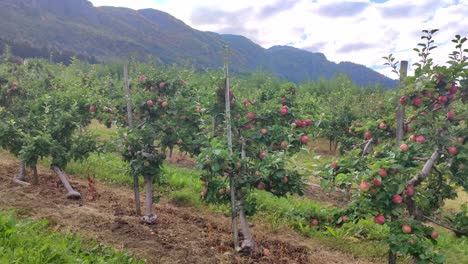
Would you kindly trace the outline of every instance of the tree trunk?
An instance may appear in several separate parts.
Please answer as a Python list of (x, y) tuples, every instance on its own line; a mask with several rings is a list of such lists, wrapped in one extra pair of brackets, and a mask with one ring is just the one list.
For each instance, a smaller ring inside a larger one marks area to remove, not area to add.
[[(131, 97), (130, 84), (128, 76), (128, 68), (126, 64), (124, 66), (123, 72), (124, 76), (125, 88), (127, 107), (127, 123), (129, 128), (133, 128), (133, 114), (132, 110)], [(139, 175), (133, 175), (133, 185), (134, 193), (135, 205), (136, 213), (137, 215), (141, 215), (141, 206), (139, 190)]]
[(32, 184), (34, 185), (38, 185), (39, 181), (38, 173), (37, 170), (37, 166), (35, 165), (31, 167), (33, 172)]
[(19, 174), (14, 178), (21, 181), (26, 181), (26, 166), (24, 162), (22, 161), (20, 161), (20, 169)]
[(172, 159), (173, 153), (173, 146), (169, 147), (169, 159)]
[(52, 166), (52, 168), (59, 177), (62, 183), (68, 192), (66, 196), (69, 199), (80, 199), (81, 197), (80, 193), (73, 189), (68, 180), (65, 174), (60, 168), (56, 166)]
[(157, 216), (153, 214), (153, 210), (152, 205), (153, 207), (153, 185), (152, 176), (148, 175), (145, 175), (144, 179), (146, 187), (146, 215), (141, 219), (147, 224), (155, 224), (157, 219)]
[(31, 184), (27, 182), (26, 181), (26, 167), (24, 162), (22, 161), (20, 161), (20, 165), (19, 174), (15, 176), (12, 180), (14, 182), (23, 186), (28, 186)]
[(130, 84), (129, 85), (128, 70), (127, 65), (124, 65), (124, 75), (125, 87), (127, 106), (127, 122), (129, 127), (132, 128), (133, 126), (133, 117), (131, 101)]
[(390, 250), (389, 249), (388, 260), (388, 264), (396, 264), (397, 262), (397, 255)]
[(244, 202), (241, 191), (239, 189), (237, 193), (239, 217), (241, 230), (244, 239), (241, 244), (241, 250), (245, 252), (253, 253), (257, 250), (257, 246), (255, 241), (254, 241), (250, 227), (246, 216), (243, 208)]
[(135, 204), (136, 214), (140, 216), (141, 214), (141, 204), (140, 200), (139, 183), (139, 176), (137, 175), (133, 175), (133, 184), (134, 196)]
[[(397, 118), (397, 122), (396, 120), (397, 125), (396, 136), (396, 140), (397, 146), (400, 145), (404, 135), (404, 128), (405, 110), (403, 105), (401, 105), (398, 101), (397, 112), (396, 116)], [(403, 80), (407, 75), (408, 61), (401, 61), (400, 66), (400, 88)]]
[[(227, 53), (226, 58), (224, 65), (225, 75), (225, 107), (225, 118), (226, 128), (229, 156), (231, 158), (233, 154), (232, 132), (231, 123), (230, 95), (229, 86), (230, 88), (229, 81), (229, 71), (227, 59)], [(237, 221), (237, 215), (236, 190), (236, 186), (235, 182), (234, 175), (230, 174), (231, 203), (231, 212), (233, 233), (234, 247), (237, 250), (239, 246), (238, 230)]]
[[(398, 102), (396, 117), (397, 118), (396, 123), (397, 123), (396, 136), (396, 142), (397, 146), (399, 146), (403, 138), (404, 132), (404, 118), (405, 116), (404, 107)], [(407, 61), (401, 61), (400, 68), (400, 87), (403, 80), (407, 75), (407, 71), (408, 63)], [(388, 263), (391, 264), (396, 264), (397, 262), (397, 257), (396, 253), (393, 253), (389, 248), (388, 257)], [(392, 215), (392, 221), (394, 217)]]

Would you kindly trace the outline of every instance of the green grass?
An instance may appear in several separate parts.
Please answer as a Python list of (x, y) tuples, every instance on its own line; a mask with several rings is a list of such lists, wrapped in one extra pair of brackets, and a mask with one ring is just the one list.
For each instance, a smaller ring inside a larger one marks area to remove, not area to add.
[(48, 224), (47, 220), (35, 221), (23, 220), (19, 220), (11, 213), (0, 212), (0, 263), (55, 263), (59, 264), (74, 263), (138, 263), (145, 263), (136, 259), (127, 253), (115, 251), (115, 250), (98, 243), (84, 240), (76, 235), (67, 235), (60, 233), (51, 232), (48, 228)]
[(458, 238), (452, 233), (442, 228), (436, 227), (435, 229), (438, 231), (439, 235), (437, 242), (440, 249), (440, 253), (446, 257), (446, 263), (468, 263), (468, 237), (464, 237)]
[(118, 135), (115, 128), (108, 128), (102, 124), (100, 124), (97, 120), (93, 120), (89, 126), (88, 125), (87, 129), (100, 137), (98, 138), (102, 141), (107, 141), (116, 139)]

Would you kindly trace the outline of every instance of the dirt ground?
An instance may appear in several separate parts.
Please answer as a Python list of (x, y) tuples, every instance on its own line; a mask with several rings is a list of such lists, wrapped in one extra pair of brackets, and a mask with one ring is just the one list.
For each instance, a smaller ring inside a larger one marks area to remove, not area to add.
[[(117, 249), (125, 249), (150, 263), (318, 263), (322, 264), (333, 263), (373, 263), (366, 260), (358, 259), (351, 255), (325, 247), (312, 239), (306, 239), (292, 232), (279, 233), (273, 234), (259, 225), (252, 228), (261, 253), (254, 256), (246, 256), (235, 253), (232, 248), (229, 218), (221, 214), (198, 210), (188, 207), (177, 207), (163, 198), (154, 208), (159, 218), (155, 226), (142, 225), (134, 212), (133, 193), (129, 188), (112, 186), (97, 182), (96, 186), (98, 198), (92, 202), (89, 198), (91, 193), (86, 180), (71, 177), (71, 183), (82, 195), (82, 199), (77, 201), (65, 199), (65, 190), (58, 179), (50, 169), (38, 167), (40, 181), (38, 186), (21, 186), (11, 180), (18, 171), (19, 161), (6, 154), (0, 152), (0, 210), (14, 209), (22, 216), (38, 219), (46, 218), (50, 220), (51, 226), (54, 230), (62, 232), (73, 232), (90, 239), (94, 239)], [(268, 249), (269, 254), (263, 255), (264, 249)]]

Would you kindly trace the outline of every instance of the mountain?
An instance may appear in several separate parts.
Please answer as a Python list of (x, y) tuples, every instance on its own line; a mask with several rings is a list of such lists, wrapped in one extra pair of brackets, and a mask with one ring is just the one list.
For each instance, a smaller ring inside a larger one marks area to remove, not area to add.
[(362, 86), (374, 84), (380, 84), (386, 87), (394, 87), (396, 82), (364, 66), (348, 62), (336, 64), (327, 60), (324, 54), (311, 52), (287, 46), (276, 46), (266, 49), (242, 36), (199, 31), (190, 27), (180, 20), (164, 12), (152, 9), (133, 10), (128, 8), (106, 7), (95, 7), (86, 0), (0, 0), (0, 32), (0, 43), (7, 43), (13, 46), (14, 53), (27, 48), (60, 54), (77, 54), (82, 58), (92, 58), (92, 60), (109, 61), (127, 56), (131, 54), (140, 59), (154, 58), (163, 63), (176, 63), (186, 65), (193, 65), (198, 68), (214, 68), (221, 67), (223, 62), (224, 45), (229, 44), (231, 70), (240, 73), (258, 70), (269, 72), (277, 76), (296, 82), (326, 78), (330, 78), (339, 73), (347, 74), (357, 84)]

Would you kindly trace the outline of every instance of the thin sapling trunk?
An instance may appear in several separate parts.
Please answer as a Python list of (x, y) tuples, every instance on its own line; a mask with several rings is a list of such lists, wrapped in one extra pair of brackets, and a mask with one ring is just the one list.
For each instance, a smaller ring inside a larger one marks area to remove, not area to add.
[[(129, 128), (133, 128), (133, 117), (131, 99), (130, 85), (128, 75), (128, 70), (127, 65), (124, 65), (124, 73), (125, 89), (127, 105), (127, 118), (128, 126)], [(141, 206), (139, 188), (139, 175), (133, 175), (133, 185), (134, 193), (135, 205), (136, 213), (137, 215), (141, 215)]]
[(146, 214), (147, 215), (143, 216), (142, 221), (147, 224), (155, 224), (157, 219), (157, 216), (153, 214), (153, 210), (152, 205), (153, 207), (153, 185), (152, 176), (148, 175), (147, 174), (144, 178), (145, 183), (146, 187)]
[(39, 181), (38, 173), (37, 170), (37, 166), (35, 165), (31, 167), (33, 173), (32, 182), (33, 185), (38, 185)]

